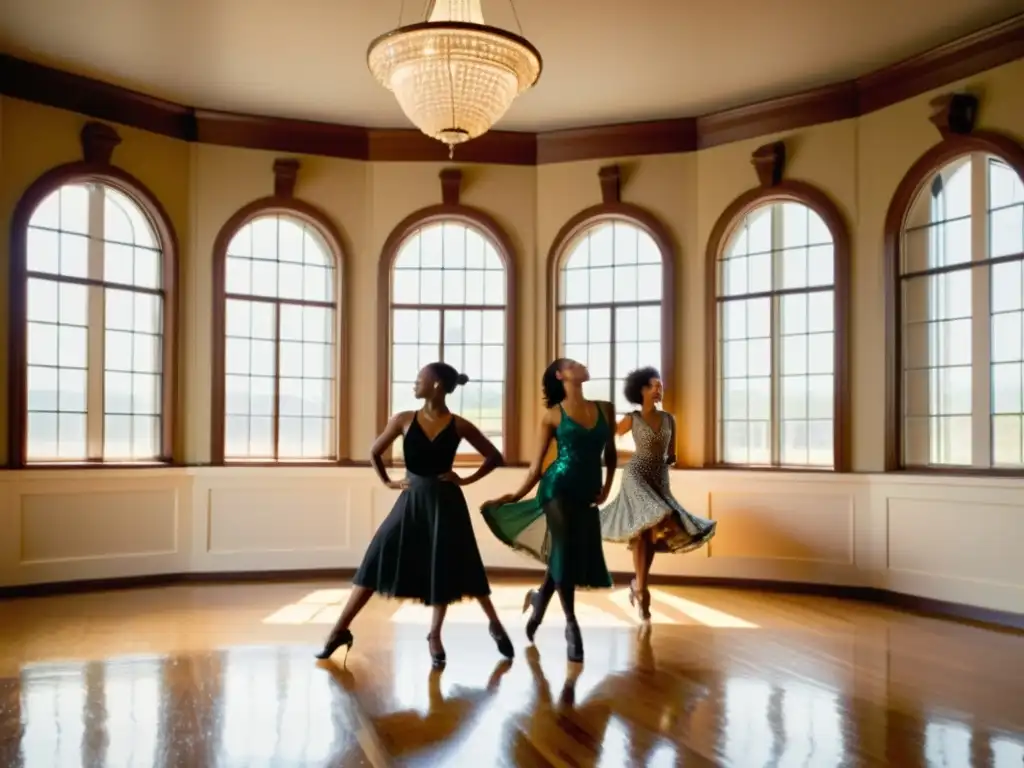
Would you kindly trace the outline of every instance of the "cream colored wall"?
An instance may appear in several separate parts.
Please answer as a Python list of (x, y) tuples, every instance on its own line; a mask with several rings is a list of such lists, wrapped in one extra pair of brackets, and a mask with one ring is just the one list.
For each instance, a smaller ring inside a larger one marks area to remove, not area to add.
[[(309, 469), (283, 467), (271, 470), (220, 468), (0, 472), (0, 584), (169, 572), (353, 566), (393, 499), (367, 468)], [(796, 472), (673, 472), (674, 489), (686, 507), (720, 521), (713, 545), (686, 558), (658, 558), (656, 573), (862, 584), (1012, 611), (1024, 604), (1024, 565), (1011, 549), (1024, 535), (1023, 481), (877, 474), (805, 475)], [(830, 195), (849, 220), (853, 247), (852, 370), (854, 469), (878, 474), (883, 466), (884, 418), (883, 220), (892, 194), (908, 167), (939, 137), (927, 120), (930, 93), (863, 118), (787, 132), (788, 176), (815, 184)], [(115, 161), (148, 185), (166, 206), (180, 239), (182, 307), (180, 456), (192, 464), (209, 459), (211, 248), (223, 221), (246, 203), (271, 192), (273, 153), (184, 143), (123, 128)], [(704, 461), (704, 252), (712, 228), (725, 206), (756, 183), (749, 153), (774, 137), (768, 136), (696, 153), (623, 159), (623, 199), (650, 209), (665, 222), (678, 246), (676, 371), (681, 458), (692, 467)], [(363, 163), (305, 156), (296, 194), (322, 208), (344, 234), (349, 318), (349, 437), (353, 458), (365, 458), (375, 430), (377, 338), (377, 260), (388, 233), (406, 214), (440, 200), (439, 164)], [(522, 455), (529, 456), (540, 407), (538, 377), (547, 357), (546, 262), (555, 234), (571, 215), (600, 201), (597, 169), (612, 159), (532, 167), (465, 166), (464, 201), (491, 213), (506, 229), (518, 251), (518, 372)], [(80, 116), (5, 98), (0, 109), (0, 230), (8, 233), (12, 209), (27, 186), (49, 167), (79, 158)], [(982, 94), (981, 126), (1024, 138), (1023, 60), (960, 83)], [(471, 505), (517, 484), (524, 470), (507, 468), (468, 490)], [(480, 528), (478, 536), (485, 561), (490, 566), (529, 565)], [(629, 554), (610, 544), (605, 551), (612, 569), (629, 570)], [(974, 525), (969, 546), (964, 547), (962, 513), (969, 507)], [(0, 281), (6, 281), (8, 237), (0, 238)], [(0, 290), (0, 333), (6, 333), (6, 291)], [(0, 397), (0, 425), (6, 430), (5, 397)]]
[[(689, 466), (704, 462), (704, 304), (705, 248), (712, 228), (725, 206), (756, 182), (748, 157), (754, 148), (777, 137), (787, 139), (789, 176), (814, 184), (830, 195), (848, 219), (852, 240), (853, 469), (879, 472), (883, 467), (884, 427), (884, 347), (882, 226), (889, 201), (900, 179), (915, 159), (936, 141), (937, 135), (926, 119), (929, 93), (868, 116), (730, 144), (695, 153), (620, 159), (624, 174), (623, 199), (653, 211), (673, 233), (681, 262), (676, 281), (677, 364), (673, 376), (679, 397), (680, 457)], [(114, 160), (149, 186), (167, 208), (180, 240), (182, 303), (179, 454), (189, 464), (209, 461), (212, 245), (223, 222), (247, 202), (270, 193), (275, 153), (180, 142), (121, 126), (122, 141)], [(348, 288), (350, 333), (349, 440), (352, 458), (366, 459), (375, 431), (376, 322), (377, 263), (383, 243), (394, 226), (412, 211), (440, 201), (438, 173), (444, 164), (363, 162), (303, 156), (297, 195), (322, 208), (344, 234)], [(531, 452), (540, 407), (537, 380), (547, 360), (546, 273), (548, 252), (560, 227), (577, 211), (601, 201), (596, 169), (613, 160), (605, 159), (536, 167), (466, 166), (463, 200), (492, 214), (507, 231), (517, 249), (519, 297), (517, 311), (520, 442), (524, 458)], [(0, 227), (7, 232), (12, 209), (27, 186), (49, 167), (79, 158), (78, 132), (85, 119), (75, 114), (6, 98), (0, 128)], [(1024, 136), (1024, 100), (1018, 98), (1024, 59), (942, 90), (965, 86), (982, 94), (981, 125), (1019, 137)], [(0, 401), (0, 426), (6, 429), (6, 398)], [(1, 247), (5, 278), (8, 237)]]
[[(83, 159), (78, 134), (86, 120), (82, 116), (13, 99), (5, 99), (0, 134), (0, 233), (0, 280), (6, 288), (9, 271), (8, 253), (11, 216), (18, 201), (26, 189), (43, 173), (58, 165)], [(114, 155), (116, 164), (136, 177), (151, 190), (167, 211), (181, 247), (182, 270), (186, 272), (192, 259), (188, 246), (191, 221), (189, 175), (191, 146), (183, 142), (129, 128), (118, 126), (122, 141)], [(3, 298), (0, 332), (4, 343), (3, 367), (4, 375), (0, 376), (0, 428), (7, 434), (7, 380), (6, 371), (7, 311), (8, 291), (0, 291)], [(6, 439), (0, 449), (6, 462)], [(180, 433), (175, 436), (178, 446), (184, 436)]]

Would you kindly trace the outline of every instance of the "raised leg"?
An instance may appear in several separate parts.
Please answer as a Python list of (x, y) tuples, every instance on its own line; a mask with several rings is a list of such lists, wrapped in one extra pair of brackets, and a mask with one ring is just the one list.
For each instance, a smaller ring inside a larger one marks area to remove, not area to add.
[(489, 633), (496, 644), (500, 653), (505, 657), (510, 659), (514, 657), (514, 649), (505, 629), (502, 624), (495, 609), (492, 601), (489, 596), (482, 596), (477, 599), (483, 609), (489, 621)]
[(328, 659), (342, 644), (350, 648), (354, 640), (349, 629), (351, 623), (366, 604), (374, 592), (367, 587), (354, 586), (340, 617), (332, 629), (322, 651), (315, 656), (320, 659)]
[(549, 572), (539, 588), (535, 590), (529, 590), (526, 595), (523, 608), (524, 612), (529, 608), (533, 609), (526, 626), (527, 640), (532, 643), (534, 636), (542, 621), (548, 605), (555, 591), (555, 583)]

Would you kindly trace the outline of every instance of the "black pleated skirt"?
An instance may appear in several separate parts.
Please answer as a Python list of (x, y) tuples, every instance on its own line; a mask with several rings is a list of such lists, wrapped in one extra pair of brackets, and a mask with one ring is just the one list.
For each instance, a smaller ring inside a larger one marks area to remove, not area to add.
[(409, 475), (410, 486), (402, 492), (392, 510), (375, 534), (353, 579), (354, 584), (388, 597), (416, 600), (427, 605), (445, 605), (465, 599), (490, 595), (490, 588), (474, 534), (465, 498), (459, 485), (432, 478)]

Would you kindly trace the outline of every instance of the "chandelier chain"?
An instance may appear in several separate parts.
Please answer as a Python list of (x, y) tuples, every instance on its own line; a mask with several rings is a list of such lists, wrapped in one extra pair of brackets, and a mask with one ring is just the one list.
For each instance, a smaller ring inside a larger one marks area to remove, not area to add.
[(398, 18), (398, 27), (402, 27), (402, 21), (404, 14), (404, 8), (405, 0), (400, 0), (400, 4)]
[(518, 33), (521, 37), (524, 36), (523, 30), (518, 14), (515, 4), (515, 0), (509, 0), (510, 4), (518, 31)]
[(424, 21), (428, 21), (431, 11), (433, 10), (434, 0), (425, 0), (424, 8), (423, 13), (423, 17)]

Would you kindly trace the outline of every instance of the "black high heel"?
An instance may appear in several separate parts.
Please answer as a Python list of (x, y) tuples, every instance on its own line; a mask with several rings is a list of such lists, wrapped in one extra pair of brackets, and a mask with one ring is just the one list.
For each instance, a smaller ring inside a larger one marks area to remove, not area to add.
[(582, 639), (580, 629), (578, 624), (574, 619), (566, 623), (565, 637), (567, 642), (567, 657), (569, 662), (576, 663), (582, 663), (584, 659), (584, 653)]
[(489, 634), (495, 642), (499, 651), (506, 659), (510, 659), (514, 658), (514, 649), (510, 639), (501, 623), (493, 624), (489, 624)]
[(533, 644), (535, 634), (542, 622), (546, 607), (541, 594), (538, 590), (530, 589), (525, 596), (522, 612), (525, 613), (528, 609), (532, 608), (532, 615), (527, 621), (525, 630), (528, 641)]
[(431, 646), (430, 651), (431, 655), (432, 667), (435, 670), (443, 669), (446, 665), (446, 653), (442, 645), (438, 651), (434, 651), (433, 644), (436, 641), (439, 646), (441, 642), (439, 635), (428, 634), (427, 637), (428, 642)]
[(350, 630), (345, 629), (338, 632), (332, 632), (323, 648), (315, 657), (320, 660), (328, 660), (342, 645), (346, 646), (346, 654), (343, 663), (347, 662), (347, 656), (354, 642), (354, 638)]

